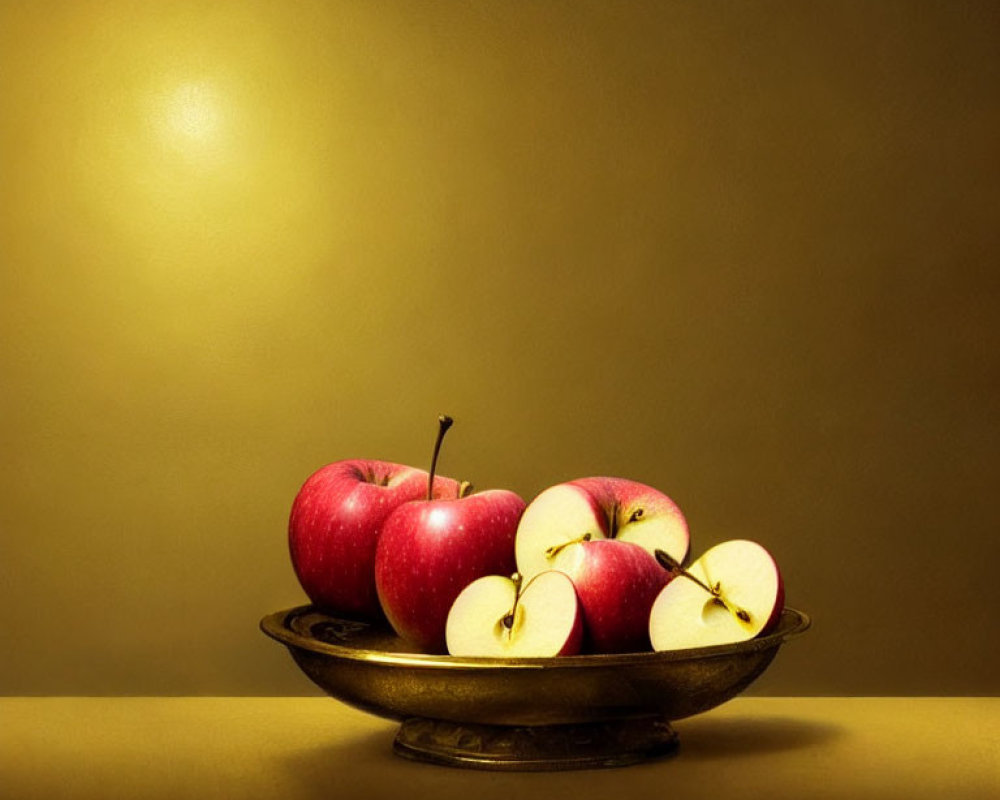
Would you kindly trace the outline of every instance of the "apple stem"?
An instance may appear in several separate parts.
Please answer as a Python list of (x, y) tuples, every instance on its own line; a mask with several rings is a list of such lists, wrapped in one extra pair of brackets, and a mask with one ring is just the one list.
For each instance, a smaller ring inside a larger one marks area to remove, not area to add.
[(427, 500), (433, 499), (433, 485), (439, 453), (444, 436), (455, 420), (446, 415), (440, 415), (438, 419), (439, 423), (439, 428), (434, 448), (428, 479), (428, 485)]
[(657, 549), (655, 553), (656, 561), (674, 576), (682, 576), (697, 584), (712, 596), (716, 602), (728, 609), (739, 619), (744, 622), (750, 622), (750, 615), (746, 610), (729, 604), (726, 599), (722, 597), (721, 587), (718, 582), (712, 588), (687, 570), (675, 559), (663, 550)]
[(519, 600), (522, 590), (522, 586), (523, 576), (518, 572), (516, 572), (510, 577), (514, 583), (515, 595), (512, 607), (509, 613), (502, 618), (502, 623), (508, 632), (508, 636), (512, 635), (512, 629), (514, 624), (515, 616)]
[(458, 497), (459, 499), (463, 498), (467, 496), (472, 492), (473, 486), (471, 482), (464, 480), (460, 482), (458, 492)]
[(612, 539), (617, 538), (619, 521), (619, 508), (617, 503), (615, 503), (608, 515), (608, 538)]
[(547, 559), (552, 559), (564, 548), (573, 544), (584, 542), (588, 542), (592, 539), (592, 534), (588, 532), (577, 538), (557, 545), (554, 545), (546, 549), (545, 554)]

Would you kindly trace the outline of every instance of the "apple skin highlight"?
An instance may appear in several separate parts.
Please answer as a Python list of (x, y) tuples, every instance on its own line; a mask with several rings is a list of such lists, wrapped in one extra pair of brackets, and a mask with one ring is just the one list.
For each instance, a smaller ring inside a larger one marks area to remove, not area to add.
[[(426, 496), (428, 476), (426, 471), (393, 462), (367, 459), (354, 459), (334, 462), (318, 469), (306, 479), (293, 501), (288, 524), (288, 541), (291, 560), (297, 579), (312, 603), (324, 611), (374, 619), (383, 617), (377, 596), (374, 574), (376, 544), (386, 518), (401, 504)], [(458, 497), (459, 483), (451, 478), (435, 476), (434, 497)]]

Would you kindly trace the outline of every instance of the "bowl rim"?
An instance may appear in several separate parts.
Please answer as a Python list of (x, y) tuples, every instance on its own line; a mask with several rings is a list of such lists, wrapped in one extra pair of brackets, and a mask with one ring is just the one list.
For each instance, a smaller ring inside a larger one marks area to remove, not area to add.
[(394, 652), (334, 644), (298, 633), (290, 627), (290, 619), (313, 612), (337, 621), (363, 622), (347, 616), (333, 616), (308, 603), (268, 614), (260, 620), (259, 627), (268, 636), (288, 646), (343, 660), (365, 662), (378, 665), (449, 669), (530, 670), (560, 668), (604, 668), (617, 666), (728, 657), (737, 654), (757, 652), (777, 647), (787, 640), (802, 634), (811, 627), (812, 621), (809, 614), (788, 606), (783, 609), (776, 629), (768, 634), (739, 642), (695, 648), (608, 654), (581, 654), (570, 656), (523, 658), (473, 657), (438, 654)]

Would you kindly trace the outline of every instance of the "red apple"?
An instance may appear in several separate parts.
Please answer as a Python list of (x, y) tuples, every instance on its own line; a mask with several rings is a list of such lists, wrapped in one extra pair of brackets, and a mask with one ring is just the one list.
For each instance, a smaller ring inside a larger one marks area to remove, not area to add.
[(537, 573), (553, 566), (552, 553), (567, 542), (576, 541), (587, 535), (593, 540), (612, 539), (637, 544), (652, 555), (658, 550), (663, 550), (682, 563), (687, 555), (690, 537), (686, 520), (676, 503), (659, 490), (633, 480), (609, 477), (591, 477), (571, 481), (550, 487), (539, 494), (528, 506), (519, 525), (516, 544), (518, 570), (527, 579)]
[[(385, 521), (376, 549), (375, 580), (378, 598), (385, 615), (396, 632), (424, 652), (444, 652), (446, 648), (446, 624), (448, 613), (459, 593), (474, 580), (489, 574), (511, 574), (515, 571), (514, 538), (525, 503), (515, 492), (496, 489), (470, 494), (460, 493), (459, 498), (414, 500), (398, 506)], [(430, 475), (434, 474), (437, 455), (444, 434), (452, 424), (451, 418), (442, 416)]]
[(739, 642), (769, 632), (777, 623), (784, 605), (784, 588), (782, 576), (774, 559), (764, 547), (753, 541), (738, 539), (724, 542), (709, 549), (686, 570), (661, 553), (658, 557), (667, 570), (676, 576), (657, 597), (650, 612), (649, 625), (651, 643), (655, 650), (681, 649)]
[[(329, 612), (376, 618), (382, 616), (375, 585), (375, 561), (376, 543), (386, 517), (401, 504), (427, 495), (429, 476), (426, 471), (390, 462), (374, 460), (343, 460), (321, 467), (304, 482), (292, 504), (288, 532), (291, 560), (298, 580), (312, 603)], [(435, 497), (457, 497), (459, 489), (458, 481), (439, 476), (434, 480), (433, 491)]]
[(650, 649), (649, 626), (650, 609), (658, 594), (672, 580), (672, 575), (661, 567), (654, 557), (639, 545), (623, 541), (597, 539), (573, 543), (559, 549), (555, 555), (553, 568), (567, 574), (573, 582), (583, 611), (586, 648), (592, 652), (605, 653), (646, 651)]
[(447, 649), (450, 654), (460, 656), (511, 658), (518, 657), (552, 657), (576, 654), (580, 650), (583, 636), (583, 619), (576, 591), (570, 578), (564, 573), (551, 570), (540, 573), (523, 585), (519, 573), (510, 578), (500, 575), (485, 576), (470, 583), (457, 597), (448, 615), (446, 630)]

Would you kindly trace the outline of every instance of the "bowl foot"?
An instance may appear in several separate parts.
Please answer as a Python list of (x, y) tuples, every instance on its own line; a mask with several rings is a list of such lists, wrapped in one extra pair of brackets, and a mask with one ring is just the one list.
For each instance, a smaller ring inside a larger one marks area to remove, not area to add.
[(394, 752), (404, 758), (442, 765), (488, 770), (527, 771), (566, 770), (623, 766), (672, 754), (677, 748), (677, 735), (667, 721), (656, 717), (644, 717), (583, 724), (530, 726), (507, 726), (458, 723), (422, 718), (412, 718), (404, 721), (394, 740)]

